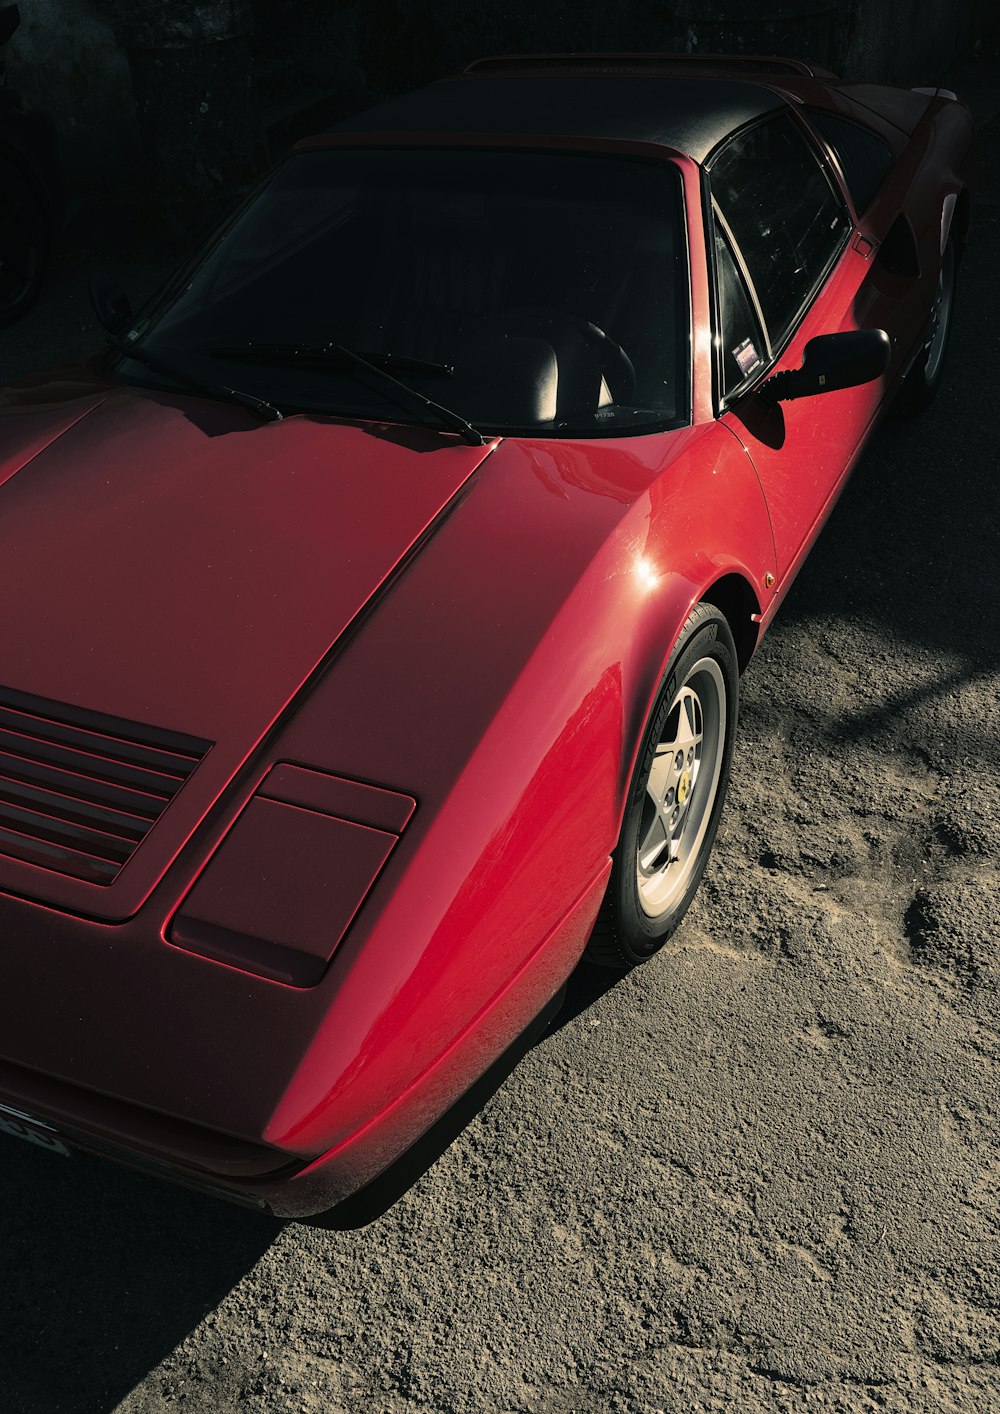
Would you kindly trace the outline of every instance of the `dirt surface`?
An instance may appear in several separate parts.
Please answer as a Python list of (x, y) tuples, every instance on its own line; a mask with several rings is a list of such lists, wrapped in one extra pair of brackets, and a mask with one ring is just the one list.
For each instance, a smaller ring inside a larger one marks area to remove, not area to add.
[[(4, 1140), (0, 1232), (0, 1406), (5, 1414), (158, 1414), (175, 1407), (203, 1414), (419, 1412), (888, 1411), (911, 1414), (1000, 1410), (1000, 1246), (998, 1242), (1000, 834), (1000, 559), (995, 391), (1000, 341), (1000, 223), (993, 120), (982, 133), (988, 168), (960, 281), (954, 338), (940, 399), (920, 422), (883, 424), (745, 680), (738, 758), (723, 827), (699, 900), (669, 950), (620, 981), (582, 970), (559, 1020), (439, 1162), (395, 1208), (364, 1232), (337, 1234), (265, 1221), (92, 1161), (65, 1161)], [(64, 270), (36, 315), (2, 338), (7, 371), (92, 343), (82, 297), (85, 269)]]

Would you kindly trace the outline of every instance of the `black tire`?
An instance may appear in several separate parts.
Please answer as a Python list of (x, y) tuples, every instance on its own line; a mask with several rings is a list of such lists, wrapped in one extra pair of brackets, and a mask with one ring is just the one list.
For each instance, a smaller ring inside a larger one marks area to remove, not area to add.
[(50, 239), (49, 223), (44, 206), (29, 177), (17, 167), (0, 156), (0, 185), (4, 198), (0, 212), (0, 327), (10, 324), (26, 313), (34, 303), (43, 282), (48, 262)]
[(589, 962), (626, 970), (652, 957), (674, 933), (694, 897), (715, 838), (727, 788), (738, 714), (739, 670), (734, 640), (724, 615), (711, 604), (700, 604), (690, 613), (678, 640), (642, 738), (629, 791), (608, 889), (586, 951)]
[(915, 361), (908, 371), (901, 387), (897, 405), (903, 414), (909, 416), (919, 415), (930, 405), (942, 381), (948, 341), (953, 315), (959, 254), (954, 236), (950, 236), (946, 245), (926, 339)]

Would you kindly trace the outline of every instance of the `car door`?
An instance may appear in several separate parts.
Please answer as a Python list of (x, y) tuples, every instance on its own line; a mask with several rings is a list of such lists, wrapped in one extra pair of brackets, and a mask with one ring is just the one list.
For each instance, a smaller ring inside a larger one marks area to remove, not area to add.
[[(914, 172), (913, 155), (901, 147), (899, 161), (887, 138), (852, 117), (825, 109), (806, 109), (804, 115), (838, 167), (854, 210), (859, 233), (858, 248), (868, 256), (869, 271), (855, 311), (864, 326), (885, 328), (892, 338), (890, 377), (903, 370), (924, 338), (955, 197), (945, 198), (942, 180), (948, 162), (926, 163)], [(927, 181), (926, 166), (935, 171), (935, 180)], [(896, 134), (897, 148), (902, 135)]]
[(736, 133), (714, 152), (706, 166), (712, 211), (717, 309), (717, 393), (722, 420), (743, 443), (759, 476), (773, 524), (779, 594), (821, 526), (883, 395), (885, 380), (776, 405), (760, 390), (768, 373), (800, 367), (805, 344), (814, 336), (859, 328), (860, 291), (868, 272), (870, 251), (855, 247), (855, 228), (843, 193), (822, 155), (789, 112), (783, 111)]

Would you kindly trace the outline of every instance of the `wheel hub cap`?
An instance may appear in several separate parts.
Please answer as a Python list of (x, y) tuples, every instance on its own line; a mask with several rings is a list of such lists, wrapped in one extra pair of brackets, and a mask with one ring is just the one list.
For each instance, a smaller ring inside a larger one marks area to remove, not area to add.
[(726, 732), (726, 690), (722, 670), (714, 658), (705, 658), (696, 663), (679, 689), (669, 710), (648, 772), (637, 841), (636, 875), (640, 906), (653, 919), (667, 912), (685, 889), (701, 858), (701, 847), (708, 830), (720, 779)]

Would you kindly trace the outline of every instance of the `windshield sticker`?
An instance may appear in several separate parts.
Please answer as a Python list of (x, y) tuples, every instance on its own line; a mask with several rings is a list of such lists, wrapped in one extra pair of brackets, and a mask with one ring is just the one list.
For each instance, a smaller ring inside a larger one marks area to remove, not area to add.
[(750, 339), (746, 339), (731, 351), (743, 376), (746, 377), (760, 365), (762, 361), (755, 347)]

